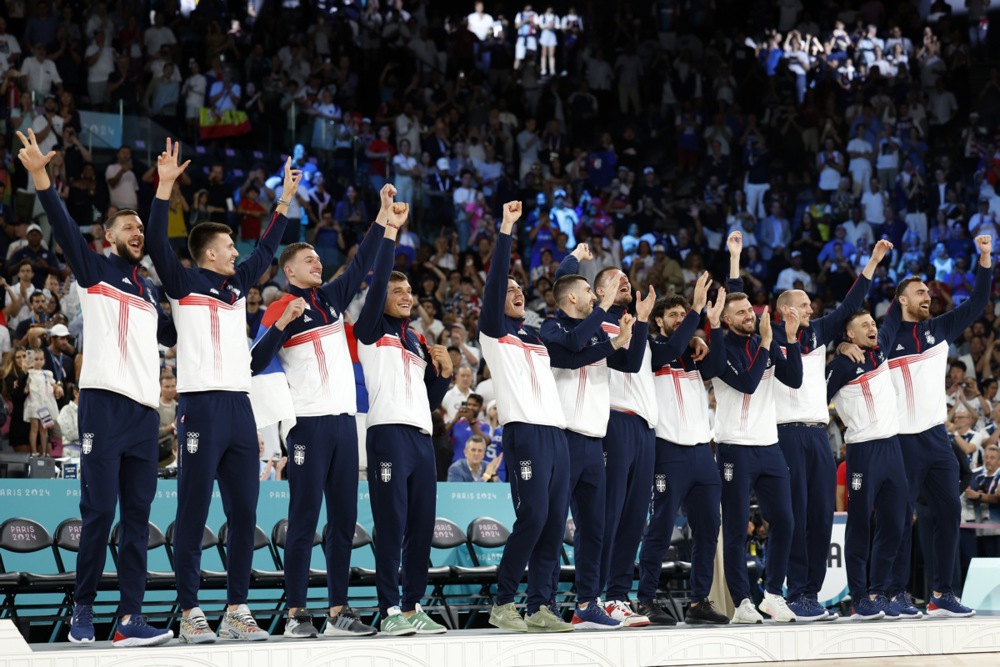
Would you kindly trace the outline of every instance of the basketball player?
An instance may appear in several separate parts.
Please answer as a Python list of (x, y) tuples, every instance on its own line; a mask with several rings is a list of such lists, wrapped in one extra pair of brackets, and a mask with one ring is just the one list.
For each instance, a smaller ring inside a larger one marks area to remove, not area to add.
[[(120, 592), (119, 621), (112, 644), (117, 647), (150, 646), (167, 643), (173, 636), (172, 630), (149, 627), (140, 613), (146, 584), (149, 511), (156, 490), (158, 454), (159, 356), (157, 343), (172, 347), (177, 333), (160, 307), (157, 292), (138, 272), (144, 249), (143, 223), (135, 210), (121, 209), (105, 222), (105, 239), (110, 245), (108, 256), (91, 251), (52, 185), (45, 167), (56, 153), (41, 154), (34, 132), (30, 128), (27, 135), (16, 133), (24, 146), (19, 152), (20, 161), (31, 176), (56, 238), (76, 278), (84, 317), (82, 370), (80, 375), (79, 422), (82, 447), (82, 481), (80, 509), (83, 522), (77, 562), (73, 612), (68, 640), (77, 644), (94, 642), (93, 606), (106, 559), (108, 538), (119, 502), (121, 506), (118, 571)], [(150, 223), (155, 219), (166, 225), (167, 201), (155, 198), (150, 213)]]
[[(251, 386), (250, 351), (246, 343), (246, 294), (268, 267), (288, 221), (285, 215), (303, 174), (291, 169), (289, 158), (284, 171), (283, 194), (252, 255), (237, 267), (237, 252), (228, 226), (209, 222), (197, 224), (189, 233), (188, 246), (197, 268), (184, 268), (168, 242), (166, 221), (151, 220), (149, 252), (169, 298), (178, 333), (177, 355), (178, 399), (177, 422), (179, 455), (177, 512), (174, 527), (175, 568), (179, 605), (182, 610), (179, 639), (186, 643), (210, 643), (216, 638), (198, 604), (202, 536), (216, 479), (219, 485), (227, 520), (227, 609), (218, 632), (221, 637), (249, 641), (267, 640), (268, 633), (258, 626), (246, 605), (254, 543), (259, 482), (259, 455), (255, 423), (248, 395)], [(159, 156), (157, 199), (169, 200), (171, 185), (190, 163), (178, 164), (178, 146), (167, 140), (167, 150)]]

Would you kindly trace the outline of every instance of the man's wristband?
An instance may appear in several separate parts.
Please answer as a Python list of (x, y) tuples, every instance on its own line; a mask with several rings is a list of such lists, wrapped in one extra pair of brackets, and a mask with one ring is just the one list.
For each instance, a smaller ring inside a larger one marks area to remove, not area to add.
[(277, 206), (281, 206), (282, 205), (286, 206), (286, 207), (290, 205), (290, 201), (280, 198), (275, 201)]

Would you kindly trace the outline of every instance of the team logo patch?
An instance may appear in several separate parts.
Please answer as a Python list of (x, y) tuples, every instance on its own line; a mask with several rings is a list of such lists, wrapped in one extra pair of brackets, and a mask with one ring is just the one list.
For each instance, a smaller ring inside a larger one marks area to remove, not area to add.
[(926, 341), (929, 345), (933, 345), (936, 343), (936, 339), (928, 330), (924, 335)]
[(81, 440), (81, 450), (84, 455), (88, 454), (92, 451), (94, 434), (92, 433), (83, 433)]
[(527, 481), (531, 479), (532, 475), (532, 469), (530, 460), (520, 461), (520, 474), (523, 481)]
[(863, 473), (853, 473), (852, 478), (851, 485), (851, 489), (857, 491), (862, 488), (863, 480)]
[(723, 476), (726, 481), (732, 481), (734, 473), (734, 463), (724, 463), (723, 468)]
[(304, 463), (305, 453), (305, 445), (295, 445), (294, 448), (293, 460), (296, 465), (301, 465)]
[(187, 452), (191, 454), (195, 454), (198, 450), (199, 444), (199, 433), (195, 432), (188, 432), (186, 440), (186, 448)]
[(603, 459), (605, 468), (607, 467), (608, 457), (608, 452), (604, 450), (603, 455)]
[(392, 462), (384, 462), (380, 464), (380, 471), (379, 476), (382, 482), (387, 483), (391, 480), (392, 474)]
[(667, 490), (666, 475), (664, 474), (657, 474), (654, 478), (654, 483), (655, 491), (659, 493), (663, 493)]

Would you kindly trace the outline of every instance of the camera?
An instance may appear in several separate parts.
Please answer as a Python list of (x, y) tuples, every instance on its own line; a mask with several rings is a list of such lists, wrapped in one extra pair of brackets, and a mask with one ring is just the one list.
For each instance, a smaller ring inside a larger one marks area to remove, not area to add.
[(280, 461), (281, 457), (281, 453), (280, 452), (273, 454), (272, 459), (271, 459), (273, 463), (277, 463)]

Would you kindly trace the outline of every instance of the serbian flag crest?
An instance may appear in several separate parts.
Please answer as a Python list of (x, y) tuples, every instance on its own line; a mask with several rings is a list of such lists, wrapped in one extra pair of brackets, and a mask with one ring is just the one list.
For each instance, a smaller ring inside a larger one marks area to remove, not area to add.
[(212, 108), (203, 107), (200, 111), (199, 135), (202, 140), (234, 137), (245, 135), (251, 131), (251, 125), (247, 114), (239, 110), (227, 110), (220, 112)]

